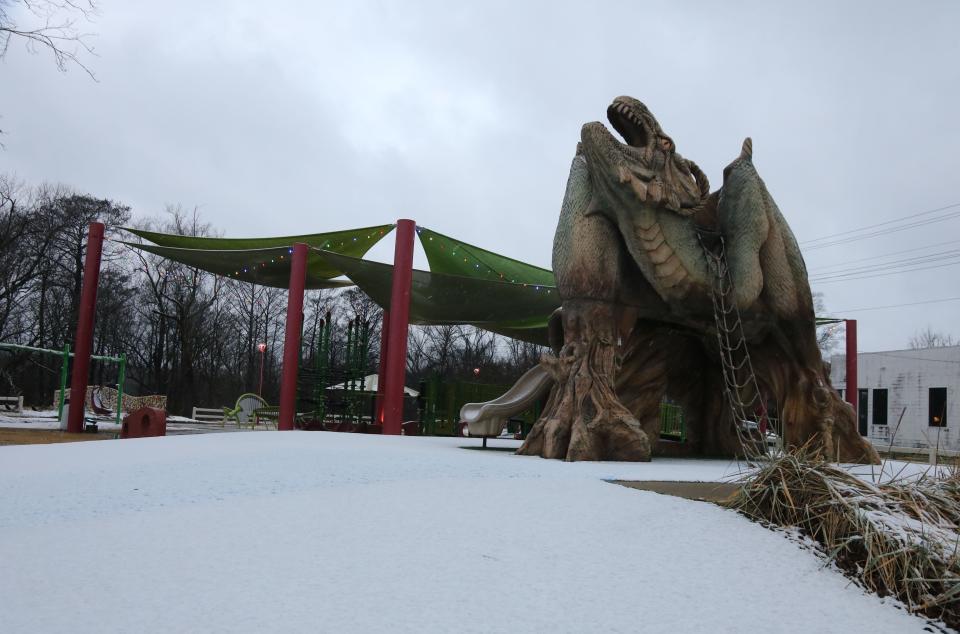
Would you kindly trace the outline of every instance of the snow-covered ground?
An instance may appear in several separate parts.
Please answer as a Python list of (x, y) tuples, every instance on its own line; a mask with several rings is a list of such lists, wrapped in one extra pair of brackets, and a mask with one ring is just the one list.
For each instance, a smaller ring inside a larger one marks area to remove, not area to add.
[(477, 440), (398, 437), (312, 432), (214, 434), (85, 443), (0, 447), (0, 630), (4, 632), (631, 632), (924, 632), (925, 622), (863, 591), (792, 541), (719, 507), (617, 486), (603, 480), (722, 480), (737, 476), (736, 462), (659, 459), (647, 464), (561, 462), (460, 448)]

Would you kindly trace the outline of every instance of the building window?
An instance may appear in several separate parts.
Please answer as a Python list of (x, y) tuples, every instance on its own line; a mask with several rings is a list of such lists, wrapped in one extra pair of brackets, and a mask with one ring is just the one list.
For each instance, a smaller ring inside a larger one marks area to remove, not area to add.
[(857, 409), (858, 419), (858, 430), (861, 436), (868, 436), (868, 417), (869, 395), (869, 389), (858, 389), (858, 405)]
[(887, 401), (888, 393), (888, 389), (873, 389), (873, 402), (872, 423), (875, 425), (887, 425), (888, 419), (888, 405)]
[(934, 427), (947, 427), (947, 388), (943, 387), (929, 388), (929, 426)]

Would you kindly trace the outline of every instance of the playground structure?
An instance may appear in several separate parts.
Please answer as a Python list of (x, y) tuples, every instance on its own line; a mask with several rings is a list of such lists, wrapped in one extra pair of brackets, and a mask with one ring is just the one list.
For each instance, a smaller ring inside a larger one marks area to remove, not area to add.
[(646, 105), (631, 97), (617, 97), (607, 109), (607, 119), (623, 139), (622, 143), (600, 122), (585, 123), (572, 164), (554, 241), (553, 266), (562, 306), (553, 319), (552, 354), (541, 361), (554, 380), (549, 405), (517, 453), (569, 460), (647, 461), (657, 451), (663, 401), (666, 396), (681, 404), (691, 423), (686, 429), (690, 449), (699, 454), (759, 457), (768, 449), (754, 416), (764, 421), (767, 403), (773, 400), (783, 423), (782, 436), (787, 447), (805, 446), (818, 455), (839, 461), (879, 463), (877, 451), (857, 433), (853, 414), (831, 387), (817, 343), (813, 300), (802, 255), (790, 228), (753, 165), (753, 142), (746, 138), (738, 155), (725, 169), (722, 189), (711, 193), (707, 177), (694, 162), (681, 156)]
[[(382, 433), (397, 434), (401, 432), (404, 391), (405, 365), (396, 359), (404, 359), (407, 329), (410, 323), (445, 323), (441, 321), (431, 322), (431, 317), (423, 300), (424, 292), (418, 289), (441, 287), (446, 281), (445, 272), (429, 273), (412, 270), (413, 235), (419, 235), (422, 244), (428, 241), (433, 245), (447, 237), (418, 227), (411, 220), (400, 220), (397, 225), (402, 230), (398, 231), (394, 266), (341, 258), (340, 263), (349, 265), (352, 280), (361, 282), (361, 287), (385, 308), (380, 343), (380, 366), (378, 370), (376, 395), (373, 406), (374, 422), (382, 425)], [(505, 323), (499, 322), (490, 328), (507, 335), (517, 335), (526, 340), (545, 342), (549, 341), (546, 324), (550, 314), (560, 303), (556, 287), (548, 284), (519, 281), (528, 272), (521, 269), (508, 270), (507, 267), (516, 262), (508, 259), (507, 266), (497, 267), (508, 271), (506, 275), (498, 273), (496, 285), (505, 304), (515, 302), (517, 298), (532, 297), (538, 303), (536, 311), (528, 311), (522, 320)], [(306, 259), (306, 253), (290, 247), (273, 250), (274, 260), (284, 263), (292, 282), (289, 292), (294, 301), (288, 303), (288, 319), (298, 320), (289, 312), (302, 309), (302, 294), (307, 285), (305, 281), (298, 289), (298, 281), (301, 275), (305, 278), (306, 261), (301, 268), (292, 265), (294, 259)], [(299, 341), (300, 323), (297, 330), (286, 334), (282, 387), (290, 384), (289, 376), (295, 377), (294, 389), (282, 390), (282, 398), (296, 397), (298, 384)], [(847, 376), (856, 382), (856, 348), (856, 320), (844, 320), (847, 333)], [(458, 241), (453, 248), (442, 249), (441, 253), (446, 252), (460, 261), (456, 248), (460, 248), (475, 258), (466, 264), (476, 268), (478, 261), (490, 261), (491, 257), (502, 257)], [(136, 245), (168, 257), (176, 256), (191, 265), (198, 265), (194, 251), (198, 249)], [(457, 271), (456, 286), (450, 286), (467, 293), (476, 289), (487, 292), (491, 286), (489, 282), (477, 282), (461, 275), (470, 271)], [(448, 433), (453, 415), (444, 413), (442, 418), (434, 416), (432, 423), (428, 418), (422, 431), (429, 433)], [(292, 404), (285, 412), (281, 406), (277, 406), (277, 425), (280, 430), (294, 429), (296, 409)], [(485, 315), (456, 314), (456, 318), (463, 323), (471, 323), (483, 328), (491, 324)], [(314, 357), (313, 370), (322, 374), (323, 364), (323, 353)], [(94, 228), (89, 235), (90, 240), (102, 239), (102, 232)], [(241, 267), (232, 275), (244, 280), (247, 270)], [(312, 411), (315, 407), (320, 411), (319, 399), (313, 396), (314, 404), (302, 411)], [(96, 277), (84, 277), (84, 284), (96, 284)], [(98, 249), (88, 249), (88, 259), (98, 255)], [(396, 270), (407, 266), (407, 275), (395, 275)], [(393, 394), (393, 404), (388, 408), (385, 403), (389, 394)], [(844, 393), (848, 400), (855, 400), (855, 391)], [(88, 261), (85, 270), (100, 270)], [(292, 347), (295, 353), (291, 362), (287, 349)], [(683, 433), (671, 434), (681, 441), (685, 440)], [(92, 311), (92, 305), (84, 305), (81, 312)], [(369, 274), (371, 269), (381, 274), (378, 279)], [(461, 306), (462, 295), (451, 302)], [(289, 245), (291, 239), (273, 238)], [(333, 254), (325, 251), (321, 254), (331, 260)], [(403, 356), (396, 356), (403, 343)], [(404, 303), (406, 307), (406, 318), (402, 320)], [(359, 376), (355, 376), (352, 384), (356, 387)], [(377, 228), (377, 233), (389, 231), (389, 225), (386, 230)], [(500, 395), (493, 394), (486, 398), (492, 400)], [(392, 302), (395, 294), (399, 297), (398, 303)], [(323, 344), (324, 336), (320, 341), (329, 351), (329, 343)], [(249, 277), (246, 281), (254, 282), (257, 278)], [(411, 307), (415, 317), (410, 319)], [(392, 350), (394, 362), (389, 361)], [(153, 235), (159, 242), (164, 239)], [(325, 237), (334, 234), (317, 234)], [(280, 260), (284, 254), (291, 256)], [(231, 262), (230, 267), (240, 266)], [(314, 280), (312, 287), (319, 287)], [(362, 405), (354, 411), (363, 410)], [(179, 239), (185, 236), (170, 236)], [(295, 301), (299, 292), (299, 302)], [(665, 432), (664, 437), (672, 436)]]
[[(118, 411), (129, 413), (144, 407), (152, 407), (166, 410), (167, 395), (150, 395), (136, 396), (120, 392), (114, 387), (103, 385), (91, 385), (87, 387), (84, 403), (87, 409), (100, 416), (111, 416)], [(54, 392), (53, 399), (53, 404), (59, 404), (64, 392), (59, 389)]]
[[(351, 267), (352, 280), (362, 280), (362, 288), (385, 308), (380, 341), (380, 366), (378, 370), (374, 422), (382, 424), (384, 434), (399, 434), (403, 420), (402, 412), (405, 370), (405, 365), (394, 358), (393, 364), (389, 360), (391, 349), (396, 353), (401, 346), (396, 339), (405, 344), (409, 323), (444, 323), (431, 321), (423, 300), (422, 288), (433, 288), (445, 282), (445, 273), (429, 273), (412, 270), (413, 237), (418, 234), (422, 243), (436, 244), (446, 237), (428, 230), (417, 228), (413, 221), (401, 220), (396, 225), (403, 230), (398, 232), (394, 267), (358, 260), (340, 260)], [(520, 334), (522, 339), (544, 342), (548, 341), (546, 323), (550, 313), (559, 305), (559, 297), (554, 286), (521, 281), (526, 271), (516, 270), (496, 274), (498, 291), (507, 299), (503, 303), (513, 302), (522, 297), (531, 297), (530, 291), (535, 291), (534, 300), (540, 302), (533, 318), (525, 316), (522, 322), (496, 325), (497, 331), (507, 335)], [(292, 283), (288, 291), (295, 301), (299, 290), (300, 302), (288, 302), (288, 321), (290, 311), (302, 305), (302, 295), (306, 282), (298, 289), (298, 280), (302, 269), (292, 266), (294, 257), (306, 259), (306, 255), (290, 247), (275, 249), (271, 253), (277, 263), (284, 262)], [(856, 320), (844, 320), (847, 333), (846, 373), (855, 383), (856, 369), (856, 355), (849, 352), (856, 350)], [(168, 257), (176, 257), (194, 266), (199, 264), (193, 251), (201, 250), (145, 245), (136, 245)], [(290, 376), (298, 377), (298, 368), (286, 360), (291, 356), (285, 350), (292, 346), (298, 353), (300, 345), (299, 328), (293, 333), (288, 331), (285, 343), (283, 383), (288, 385)], [(461, 261), (455, 247), (461, 248), (475, 258), (473, 262), (484, 260), (488, 261), (496, 255), (458, 241), (452, 248), (441, 249), (441, 253), (447, 253)], [(461, 275), (470, 271), (465, 270), (457, 272), (455, 289), (489, 291), (489, 282), (475, 282)], [(280, 430), (293, 429), (296, 407), (290, 406), (285, 413), (277, 406), (277, 423)], [(465, 323), (473, 323), (481, 328), (489, 325), (489, 320), (484, 320), (485, 315), (472, 318), (468, 315), (458, 314), (453, 316)], [(448, 432), (446, 422), (439, 428), (428, 420), (424, 432)], [(241, 266), (232, 276), (252, 282), (257, 281), (254, 277), (246, 277), (247, 273)], [(386, 274), (374, 279), (362, 265), (375, 269), (385, 270)], [(395, 392), (400, 394), (394, 394), (394, 405), (390, 408), (385, 407), (386, 395)], [(88, 239), (96, 241), (103, 233), (95, 229), (90, 232)], [(405, 266), (409, 268), (406, 275), (393, 275), (396, 270)], [(296, 387), (292, 390), (282, 390), (284, 397), (296, 396)], [(83, 284), (96, 284), (96, 278), (86, 275)], [(97, 254), (97, 249), (88, 249), (88, 260)], [(323, 358), (322, 353), (314, 359), (313, 369), (317, 371), (317, 360)], [(848, 392), (843, 395), (855, 402), (854, 392)], [(391, 227), (377, 228), (376, 233), (386, 233)], [(290, 244), (291, 239), (276, 238), (282, 243)], [(398, 295), (400, 303), (392, 303), (394, 294)], [(406, 307), (407, 318), (402, 320), (404, 303)], [(92, 311), (92, 306), (86, 305), (81, 308), (86, 311)], [(150, 239), (164, 240), (156, 235), (150, 235)], [(240, 266), (232, 261), (229, 266), (235, 268)], [(410, 320), (411, 307), (414, 312), (414, 319)], [(320, 287), (315, 280), (310, 287)], [(444, 420), (450, 420), (453, 416), (446, 414)], [(461, 296), (453, 299), (460, 305)], [(299, 362), (299, 353), (292, 357)], [(510, 329), (518, 324), (522, 329)], [(391, 305), (400, 309), (390, 311)], [(86, 271), (92, 268), (88, 261)], [(334, 234), (317, 234), (325, 237)], [(394, 343), (392, 349), (389, 343), (392, 339)], [(185, 236), (170, 236), (179, 239)], [(285, 254), (290, 257), (280, 260)], [(499, 395), (490, 395), (491, 400)], [(304, 411), (313, 411), (311, 406)], [(323, 252), (328, 258), (331, 253)], [(515, 261), (507, 261), (508, 266)]]
[(498, 436), (511, 417), (534, 407), (536, 414), (534, 421), (539, 415), (538, 402), (548, 394), (552, 386), (550, 376), (542, 366), (538, 365), (529, 370), (511, 387), (500, 395), (490, 400), (478, 399), (463, 405), (459, 410), (459, 419), (468, 424), (469, 435), (485, 438)]
[[(108, 392), (111, 388), (95, 386), (84, 386), (83, 397), (79, 400), (91, 408), (97, 415), (114, 416), (116, 424), (120, 424), (124, 405), (124, 393), (126, 366), (126, 354), (115, 357), (90, 354), (87, 363), (89, 369), (89, 360), (118, 364), (116, 389), (112, 393), (112, 400), (104, 399), (102, 392)], [(67, 402), (66, 386), (70, 362), (70, 358), (74, 356), (68, 343), (62, 350), (57, 350), (7, 343), (0, 343), (0, 351), (33, 353), (60, 358), (59, 388), (54, 392), (53, 403), (58, 413), (58, 419), (62, 420), (64, 408)], [(83, 408), (75, 408), (82, 413)], [(22, 409), (22, 399), (19, 407)]]
[[(750, 140), (727, 171), (723, 190), (710, 194), (707, 179), (695, 164), (681, 157), (648, 110), (637, 101), (621, 97), (608, 109), (608, 118), (629, 143), (615, 142), (601, 124), (588, 124), (573, 168), (555, 245), (554, 272), (518, 262), (419, 226), (411, 220), (398, 220), (393, 267), (361, 259), (365, 251), (394, 227), (388, 225), (306, 236), (238, 240), (167, 235), (129, 229), (154, 244), (127, 243), (131, 246), (238, 280), (289, 288), (278, 421), (280, 431), (295, 428), (304, 289), (346, 285), (335, 278), (344, 274), (384, 308), (376, 405), (371, 405), (372, 419), (387, 434), (401, 433), (407, 335), (409, 324), (469, 324), (520, 339), (550, 345), (556, 354), (543, 365), (554, 383), (546, 409), (521, 452), (570, 459), (650, 459), (651, 444), (678, 406), (685, 415), (682, 429), (665, 435), (733, 454), (750, 439), (750, 423), (768, 418), (764, 405), (773, 397), (788, 441), (795, 446), (817, 435), (826, 453), (853, 460), (874, 458), (847, 424), (856, 408), (855, 389), (846, 389), (847, 407), (830, 389), (811, 338), (815, 327), (808, 285), (792, 235), (753, 167)], [(76, 341), (77, 354), (72, 389), (78, 396), (85, 389), (103, 226), (91, 224)], [(516, 393), (489, 399), (500, 404), (478, 409), (478, 419), (510, 416), (524, 385)], [(847, 320), (847, 386), (856, 386), (856, 321)], [(414, 235), (418, 235), (430, 262), (430, 272), (412, 270)], [(576, 383), (585, 377), (592, 380), (591, 406), (574, 394)], [(777, 236), (756, 265), (757, 231)], [(624, 346), (626, 363), (613, 372), (614, 346)], [(314, 396), (310, 411), (327, 416), (325, 399)], [(617, 251), (616, 234), (625, 238), (629, 253)], [(70, 428), (79, 428), (80, 414), (71, 411)], [(665, 384), (680, 386), (682, 394), (664, 393)], [(567, 230), (574, 225), (589, 232), (578, 237)], [(589, 260), (587, 243), (603, 261)], [(590, 289), (601, 289), (611, 297), (593, 297)], [(696, 406), (699, 397), (709, 398), (710, 407)], [(640, 268), (624, 275), (623, 263)], [(583, 195), (592, 186), (599, 195)], [(712, 428), (709, 420), (725, 421)]]
[(312, 364), (305, 366), (299, 374), (298, 407), (297, 424), (304, 428), (319, 429), (358, 430), (361, 425), (373, 425), (376, 414), (374, 394), (367, 389), (366, 379), (371, 369), (368, 364), (370, 327), (369, 322), (352, 319), (347, 324), (343, 365), (337, 368), (332, 357), (331, 345), (332, 317), (329, 310), (319, 324)]

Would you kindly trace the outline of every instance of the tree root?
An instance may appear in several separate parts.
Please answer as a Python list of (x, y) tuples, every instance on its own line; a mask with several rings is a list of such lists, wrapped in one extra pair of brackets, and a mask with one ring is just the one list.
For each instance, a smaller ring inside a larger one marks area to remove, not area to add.
[[(614, 377), (618, 364), (611, 329), (605, 332), (602, 324), (610, 323), (601, 304), (586, 312), (594, 320), (576, 319), (575, 329), (566, 328), (567, 342), (557, 356), (545, 355), (541, 361), (556, 383), (544, 412), (517, 453), (571, 461), (598, 460), (625, 461), (649, 461), (651, 456), (651, 442), (637, 420), (617, 398), (614, 388)], [(568, 314), (564, 317), (568, 324), (572, 316)]]

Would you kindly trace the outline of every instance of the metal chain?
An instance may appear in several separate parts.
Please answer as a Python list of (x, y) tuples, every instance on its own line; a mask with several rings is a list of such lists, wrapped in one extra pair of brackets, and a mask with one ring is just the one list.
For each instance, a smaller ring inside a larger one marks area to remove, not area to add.
[[(766, 455), (765, 438), (761, 438), (759, 447), (755, 438), (750, 438), (743, 426), (758, 404), (765, 406), (750, 356), (739, 309), (732, 295), (733, 285), (726, 262), (724, 239), (719, 237), (719, 249), (717, 253), (709, 249), (704, 243), (702, 235), (698, 233), (700, 244), (713, 275), (711, 294), (718, 346), (723, 373), (725, 398), (730, 408), (738, 438), (747, 457), (758, 458)], [(750, 397), (745, 401), (743, 397), (745, 388), (749, 388)]]

